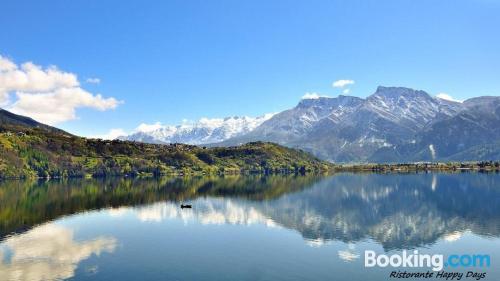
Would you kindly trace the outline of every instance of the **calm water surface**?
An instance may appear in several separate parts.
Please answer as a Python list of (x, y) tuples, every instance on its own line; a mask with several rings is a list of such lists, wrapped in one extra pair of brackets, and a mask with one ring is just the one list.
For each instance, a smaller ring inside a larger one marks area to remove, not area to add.
[[(343, 174), (327, 177), (295, 177), (289, 176), (135, 180), (81, 180), (37, 182), (8, 181), (0, 183), (0, 280), (283, 280), (387, 280), (393, 268), (364, 268), (364, 250), (393, 254), (409, 249), (431, 254), (482, 253), (491, 255), (491, 267), (474, 270), (487, 273), (485, 280), (500, 280), (500, 174), (463, 173), (459, 174), (415, 174), (411, 175)], [(180, 203), (192, 204), (193, 209), (180, 209)]]

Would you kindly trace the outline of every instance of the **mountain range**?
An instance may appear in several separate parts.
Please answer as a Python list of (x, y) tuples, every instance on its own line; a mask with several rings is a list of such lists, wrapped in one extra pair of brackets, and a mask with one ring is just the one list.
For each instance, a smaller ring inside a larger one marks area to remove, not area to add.
[(118, 139), (159, 144), (178, 143), (183, 143), (195, 145), (221, 142), (228, 139), (246, 134), (253, 130), (267, 120), (274, 114), (267, 114), (262, 116), (254, 118), (250, 117), (240, 117), (236, 116), (232, 117), (208, 119), (209, 118), (203, 118), (198, 121), (175, 126), (169, 125), (162, 125), (158, 123), (153, 125), (142, 125), (138, 127), (135, 132), (129, 135), (118, 137)]
[(0, 109), (0, 179), (39, 178), (96, 177), (119, 176), (146, 177), (166, 175), (215, 175), (248, 173), (283, 174), (290, 173), (325, 172), (334, 166), (329, 163), (322, 161), (306, 152), (281, 146), (273, 143), (254, 142), (236, 147), (225, 147), (209, 148), (184, 144), (150, 144), (139, 142), (85, 138), (69, 134), (64, 131), (38, 122), (28, 117), (14, 114)]
[(323, 97), (301, 100), (297, 106), (274, 115), (255, 119), (250, 126), (243, 122), (238, 123), (233, 120), (247, 120), (235, 117), (227, 119), (232, 125), (231, 130), (227, 130), (226, 121), (220, 123), (216, 126), (207, 126), (201, 122), (187, 129), (167, 127), (151, 132), (140, 132), (123, 139), (151, 142), (185, 142), (195, 144), (208, 144), (212, 146), (227, 146), (238, 145), (253, 141), (267, 141), (307, 151), (322, 159), (340, 163), (357, 162), (389, 162), (471, 160), (493, 160), (500, 159), (500, 97), (478, 97), (459, 102), (433, 97), (424, 91), (401, 87), (387, 87), (379, 86), (374, 93), (365, 98), (341, 95), (335, 98)]

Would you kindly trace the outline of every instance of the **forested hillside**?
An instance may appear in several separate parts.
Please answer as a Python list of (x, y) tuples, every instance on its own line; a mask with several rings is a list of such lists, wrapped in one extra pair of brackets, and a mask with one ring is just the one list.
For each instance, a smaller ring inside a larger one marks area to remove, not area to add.
[(283, 147), (272, 143), (256, 142), (237, 147), (217, 148), (209, 148), (180, 144), (162, 145), (113, 140), (90, 139), (74, 136), (51, 127), (40, 127), (39, 122), (32, 126), (11, 122), (1, 122), (0, 127), (0, 178), (53, 177), (91, 177), (114, 176), (155, 176), (171, 174), (206, 174), (251, 173), (302, 173), (327, 170), (329, 165), (304, 152)]

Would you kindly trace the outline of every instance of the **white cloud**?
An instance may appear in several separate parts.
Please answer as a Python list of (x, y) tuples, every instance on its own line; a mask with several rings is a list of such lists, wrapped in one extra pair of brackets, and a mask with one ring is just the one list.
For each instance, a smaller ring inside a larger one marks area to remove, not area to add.
[(354, 80), (350, 80), (342, 79), (340, 80), (338, 80), (332, 83), (332, 86), (335, 88), (343, 88), (348, 85), (352, 85), (356, 82)]
[(165, 127), (159, 122), (155, 122), (157, 123), (151, 124), (142, 123), (134, 130), (137, 132), (151, 132), (159, 129)]
[[(59, 70), (56, 66), (50, 66), (45, 69), (30, 62), (19, 65), (8, 59), (0, 56), (0, 105), (6, 109), (15, 113), (31, 117), (41, 122), (53, 125), (77, 118), (76, 113), (76, 108), (86, 107), (96, 109), (102, 111), (116, 108), (121, 102), (113, 98), (103, 98), (100, 94), (95, 95), (81, 88), (77, 77), (75, 74)], [(11, 100), (13, 93), (15, 98)]]
[(94, 84), (99, 84), (101, 82), (99, 78), (87, 78), (86, 81), (87, 83)]
[(7, 92), (14, 91), (41, 92), (50, 91), (59, 88), (65, 88), (78, 87), (79, 83), (75, 74), (60, 71), (54, 66), (49, 66), (48, 68), (44, 69), (30, 62), (24, 63), (20, 67), (8, 59), (4, 58), (0, 56), (0, 89)]
[(349, 94), (350, 93), (350, 89), (346, 88), (348, 89), (345, 89), (341, 92), (344, 94)]
[(440, 93), (436, 95), (436, 97), (441, 99), (451, 101), (458, 102), (462, 103), (464, 101), (455, 99), (453, 97), (446, 93)]
[(113, 128), (115, 129), (112, 129), (108, 132), (106, 134), (100, 135), (88, 136), (91, 138), (98, 138), (102, 139), (111, 140), (116, 139), (121, 136), (125, 136), (128, 135), (127, 132), (122, 129), (118, 128)]
[(312, 93), (307, 92), (306, 94), (302, 96), (302, 99), (318, 99), (322, 97), (327, 97), (329, 96), (319, 94), (314, 92)]
[(17, 66), (11, 61), (8, 59), (1, 56), (0, 57), (0, 71), (10, 71), (15, 70)]
[(44, 123), (54, 125), (66, 121), (76, 119), (76, 108), (81, 107), (88, 107), (96, 109), (100, 111), (104, 111), (108, 109), (114, 109), (120, 102), (113, 98), (104, 98), (100, 95), (94, 95), (78, 87), (72, 88), (60, 88), (51, 92), (43, 93), (34, 93), (16, 92), (17, 100), (6, 107), (7, 109), (17, 114), (29, 116)]

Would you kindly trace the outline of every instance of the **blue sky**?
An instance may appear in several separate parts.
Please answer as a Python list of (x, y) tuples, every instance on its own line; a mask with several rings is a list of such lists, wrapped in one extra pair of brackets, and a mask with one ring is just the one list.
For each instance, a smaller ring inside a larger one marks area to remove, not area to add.
[[(374, 92), (378, 85), (411, 87), (425, 90), (434, 95), (443, 92), (459, 100), (475, 96), (500, 94), (500, 0), (458, 1), (413, 1), (407, 0), (379, 1), (223, 1), (16, 1), (2, 1), (0, 23), (0, 56), (17, 65), (30, 61), (46, 70), (48, 66), (55, 65), (59, 70), (77, 75), (78, 87), (94, 96), (103, 95), (99, 105), (86, 106), (83, 102), (73, 104), (74, 116), (53, 123), (59, 127), (81, 135), (104, 134), (114, 127), (130, 131), (142, 123), (178, 124), (184, 119), (193, 120), (238, 115), (256, 116), (293, 107), (306, 92), (314, 92), (335, 97), (344, 89), (331, 87), (333, 82), (340, 79), (354, 80), (355, 84), (348, 86), (352, 95), (364, 97)], [(15, 101), (17, 88), (10, 88), (11, 107)], [(53, 106), (54, 102), (42, 97), (40, 106)], [(100, 83), (85, 82), (89, 78), (98, 78)], [(22, 113), (29, 114), (31, 109), (26, 105)], [(60, 109), (66, 106), (61, 99)]]

